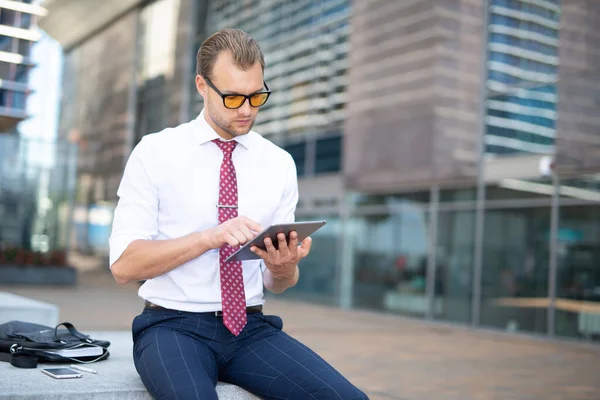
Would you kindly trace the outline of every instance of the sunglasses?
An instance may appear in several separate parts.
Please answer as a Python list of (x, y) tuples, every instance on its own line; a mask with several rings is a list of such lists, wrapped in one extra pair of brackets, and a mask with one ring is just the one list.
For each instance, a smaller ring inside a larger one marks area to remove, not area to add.
[(203, 76), (208, 86), (212, 88), (216, 93), (222, 97), (224, 106), (229, 109), (236, 109), (241, 107), (245, 102), (247, 98), (251, 106), (254, 107), (260, 107), (265, 104), (269, 97), (271, 92), (266, 83), (263, 81), (266, 90), (254, 93), (250, 95), (234, 94), (224, 94), (205, 76)]

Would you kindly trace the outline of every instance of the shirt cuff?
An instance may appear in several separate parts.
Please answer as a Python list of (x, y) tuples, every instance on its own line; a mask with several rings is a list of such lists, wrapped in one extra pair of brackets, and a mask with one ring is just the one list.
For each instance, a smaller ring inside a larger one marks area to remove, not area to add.
[(125, 238), (124, 237), (117, 239), (110, 239), (109, 264), (110, 269), (114, 263), (120, 258), (130, 244), (134, 241), (140, 239), (145, 239), (138, 237), (131, 237)]

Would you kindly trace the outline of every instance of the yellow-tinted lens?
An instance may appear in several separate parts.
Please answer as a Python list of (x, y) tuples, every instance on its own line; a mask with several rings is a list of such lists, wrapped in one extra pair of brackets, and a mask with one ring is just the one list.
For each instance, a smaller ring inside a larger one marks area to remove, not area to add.
[(230, 108), (236, 108), (240, 107), (245, 100), (245, 96), (237, 96), (233, 95), (235, 96), (226, 96), (224, 99), (224, 103), (225, 107)]
[(268, 98), (268, 94), (266, 93), (257, 93), (259, 94), (252, 95), (250, 98), (250, 104), (254, 107), (259, 107), (263, 105), (267, 100)]

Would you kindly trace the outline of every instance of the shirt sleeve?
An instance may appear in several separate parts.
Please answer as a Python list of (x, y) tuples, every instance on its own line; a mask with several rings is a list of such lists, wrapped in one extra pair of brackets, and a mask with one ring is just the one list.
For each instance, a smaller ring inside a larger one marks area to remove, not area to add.
[[(288, 159), (289, 160), (286, 172), (285, 188), (280, 202), (273, 219), (273, 224), (281, 223), (294, 222), (295, 220), (295, 213), (299, 196), (298, 186), (297, 169), (293, 159), (290, 155)], [(263, 273), (266, 269), (265, 263), (261, 259), (261, 269)]]
[(131, 242), (140, 239), (149, 240), (156, 237), (158, 230), (158, 190), (151, 173), (150, 164), (152, 158), (147, 156), (147, 144), (143, 139), (133, 150), (127, 163), (124, 172), (117, 194), (119, 198), (114, 214), (111, 236), (109, 240), (110, 252), (110, 267), (118, 260)]
[(273, 224), (293, 222), (295, 221), (295, 213), (299, 197), (297, 171), (295, 163), (292, 157), (288, 154), (288, 165), (286, 169), (285, 188), (281, 199), (273, 220)]

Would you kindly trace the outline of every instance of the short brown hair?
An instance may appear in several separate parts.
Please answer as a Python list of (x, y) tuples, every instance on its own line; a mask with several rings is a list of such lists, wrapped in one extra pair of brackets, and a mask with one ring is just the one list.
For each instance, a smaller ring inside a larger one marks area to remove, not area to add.
[(211, 78), (214, 65), (219, 54), (223, 51), (229, 51), (232, 55), (235, 65), (243, 70), (247, 70), (259, 62), (264, 73), (264, 56), (256, 40), (247, 33), (238, 29), (223, 29), (215, 33), (205, 40), (201, 46), (197, 54), (197, 60), (196, 71), (198, 75), (202, 75)]

